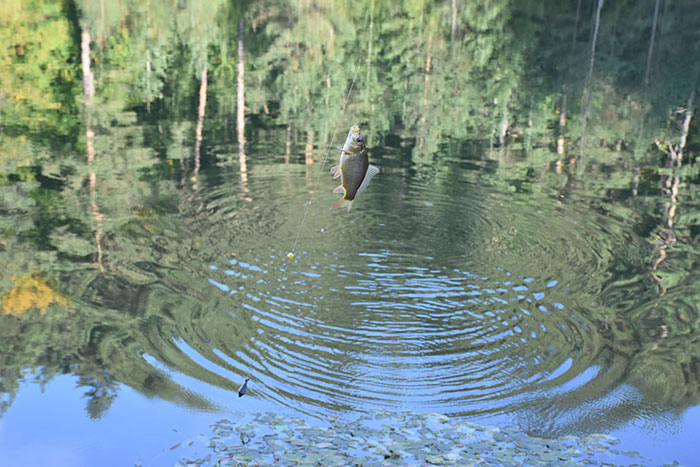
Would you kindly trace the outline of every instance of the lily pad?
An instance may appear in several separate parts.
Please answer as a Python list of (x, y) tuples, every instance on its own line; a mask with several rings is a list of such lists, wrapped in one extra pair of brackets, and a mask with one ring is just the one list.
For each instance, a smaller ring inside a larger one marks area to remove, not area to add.
[[(485, 426), (453, 419), (440, 414), (418, 415), (378, 412), (371, 416), (357, 418), (346, 424), (341, 418), (316, 423), (296, 417), (270, 416), (253, 416), (252, 421), (235, 424), (229, 420), (222, 420), (212, 425), (212, 438), (198, 437), (196, 441), (215, 454), (214, 462), (204, 457), (193, 459), (183, 459), (179, 464), (208, 466), (241, 464), (250, 465), (425, 465), (500, 465), (504, 466), (537, 465), (575, 466), (582, 465), (612, 465), (613, 456), (620, 454), (632, 458), (642, 458), (636, 451), (619, 451), (611, 448), (618, 441), (609, 435), (573, 436), (555, 439), (533, 437), (512, 427), (501, 428)], [(177, 449), (183, 449), (184, 441)]]
[(436, 465), (444, 465), (445, 460), (443, 456), (437, 455), (430, 455), (425, 457), (425, 461), (431, 464)]

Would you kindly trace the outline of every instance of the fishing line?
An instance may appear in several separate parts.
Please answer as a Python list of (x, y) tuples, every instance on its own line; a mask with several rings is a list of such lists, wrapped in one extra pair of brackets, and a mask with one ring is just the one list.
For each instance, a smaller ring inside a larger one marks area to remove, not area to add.
[[(352, 80), (349, 88), (345, 96), (345, 101), (341, 111), (340, 115), (337, 119), (332, 131), (331, 140), (330, 144), (322, 161), (321, 166), (308, 201), (305, 206), (304, 213), (295, 237), (291, 250), (286, 256), (290, 259), (294, 257), (297, 244), (306, 219), (311, 206), (314, 194), (318, 187), (322, 173), (323, 174), (325, 165), (331, 150), (334, 146), (335, 136), (340, 122), (349, 102), (349, 97), (352, 91), (361, 67), (361, 62), (358, 57), (358, 63)], [(252, 379), (248, 376), (239, 390), (238, 394), (240, 398), (247, 393), (248, 383)], [(361, 36), (363, 36), (367, 29), (369, 15), (366, 11), (364, 28)], [(253, 367), (260, 366), (258, 355), (256, 354), (252, 360)], [(248, 367), (248, 375), (251, 375), (251, 365), (249, 362)], [(369, 58), (369, 51), (367, 55)]]
[[(332, 131), (330, 144), (322, 161), (321, 167), (318, 174), (308, 201), (305, 205), (304, 213), (298, 229), (291, 249), (287, 256), (290, 259), (295, 256), (295, 250), (304, 224), (311, 206), (314, 194), (316, 191), (327, 160), (331, 150), (334, 148), (333, 144), (335, 140), (335, 136), (340, 122), (349, 102), (349, 96), (352, 91), (361, 67), (361, 63), (358, 58), (358, 63), (350, 86), (345, 96), (345, 101), (341, 111), (340, 115), (337, 119)], [(365, 16), (365, 22), (362, 35), (363, 37), (367, 27), (369, 13), (367, 12)], [(369, 57), (369, 52), (366, 53)]]
[[(293, 258), (295, 254), (295, 249), (312, 202), (314, 193), (317, 189), (327, 159), (333, 146), (335, 139), (335, 135), (341, 118), (338, 118), (332, 131), (331, 142), (322, 161), (321, 167), (318, 174), (313, 188), (310, 197), (305, 206), (304, 213), (294, 240), (291, 250), (287, 255), (288, 258)], [(345, 97), (345, 103), (342, 110), (341, 115), (344, 114), (348, 103), (349, 95), (352, 90), (361, 65), (358, 65), (349, 89)]]

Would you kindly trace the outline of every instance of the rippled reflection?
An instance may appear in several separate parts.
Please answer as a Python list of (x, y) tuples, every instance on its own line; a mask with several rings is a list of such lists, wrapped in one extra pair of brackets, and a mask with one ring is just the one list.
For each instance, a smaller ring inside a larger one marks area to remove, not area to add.
[[(131, 242), (150, 242), (150, 252), (162, 251), (162, 261), (124, 261), (121, 274), (139, 284), (132, 297), (110, 296), (113, 279), (102, 278), (91, 286), (105, 305), (134, 310), (134, 327), (128, 338), (134, 343), (118, 352), (131, 373), (120, 377), (143, 392), (209, 411), (220, 406), (220, 401), (208, 401), (197, 395), (201, 382), (235, 392), (245, 375), (252, 377), (250, 395), (312, 415), (385, 408), (466, 415), (515, 413), (526, 426), (548, 433), (594, 430), (602, 424), (614, 426), (633, 418), (664, 417), (657, 404), (673, 403), (649, 376), (650, 355), (660, 351), (653, 334), (663, 320), (650, 316), (656, 295), (645, 268), (650, 246), (624, 229), (624, 223), (591, 209), (587, 200), (570, 197), (564, 202), (550, 193), (507, 196), (486, 182), (480, 170), (440, 173), (433, 181), (407, 178), (389, 168), (352, 215), (337, 216), (326, 209), (327, 193), (317, 194), (293, 260), (285, 258), (308, 194), (303, 173), (270, 164), (253, 166), (246, 181), (249, 191), (242, 197), (232, 167), (219, 175), (230, 182), (207, 185), (207, 173), (201, 174), (201, 189), (186, 198), (185, 211), (194, 214), (184, 222), (172, 216), (133, 225)], [(386, 210), (380, 199), (400, 192), (392, 210)], [(450, 195), (458, 184), (463, 188), (459, 200)]]
[[(18, 439), (35, 440), (31, 415), (44, 422), (41, 403), (81, 395), (91, 420), (133, 413), (137, 403), (168, 402), (152, 410), (201, 420), (229, 412), (274, 412), (346, 419), (372, 410), (438, 412), (471, 419), (480, 417), (548, 436), (644, 427), (643, 443), (658, 430), (678, 431), (686, 449), (700, 400), (700, 183), (698, 173), (697, 62), (697, 2), (588, 2), (557, 2), (496, 0), (461, 2), (206, 2), (104, 2), (8, 0), (0, 8), (0, 84), (0, 415)], [(362, 127), (372, 163), (382, 169), (348, 214), (328, 210), (337, 197), (328, 170), (338, 153), (328, 150), (355, 121)], [(24, 388), (33, 381), (44, 387), (66, 375), (49, 398)], [(246, 377), (251, 379), (243, 399), (236, 392)], [(130, 433), (143, 442), (146, 424)]]

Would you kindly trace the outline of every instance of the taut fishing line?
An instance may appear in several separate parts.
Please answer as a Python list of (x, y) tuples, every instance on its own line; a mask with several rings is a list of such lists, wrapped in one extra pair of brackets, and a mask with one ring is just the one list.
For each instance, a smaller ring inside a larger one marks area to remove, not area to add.
[[(331, 134), (331, 140), (325, 155), (322, 161), (321, 167), (317, 176), (311, 193), (309, 199), (305, 205), (304, 213), (295, 237), (291, 250), (287, 253), (287, 257), (291, 259), (295, 256), (295, 250), (312, 202), (315, 191), (316, 192), (321, 176), (324, 172), (324, 168), (330, 152), (334, 147), (335, 136), (340, 122), (349, 102), (349, 97), (352, 91), (361, 67), (361, 63), (358, 63), (350, 86), (345, 96), (345, 100), (339, 118), (337, 118)], [(365, 16), (365, 22), (362, 35), (363, 35), (367, 28), (369, 12), (367, 12)]]

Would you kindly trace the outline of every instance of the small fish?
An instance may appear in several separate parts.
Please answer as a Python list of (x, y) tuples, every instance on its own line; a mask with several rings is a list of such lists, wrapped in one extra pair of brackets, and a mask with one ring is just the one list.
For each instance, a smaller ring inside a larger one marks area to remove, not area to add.
[(245, 380), (238, 392), (238, 396), (241, 397), (245, 395), (247, 391), (247, 384), (250, 379), (251, 378), (245, 378)]
[(345, 207), (349, 214), (355, 197), (366, 189), (372, 177), (380, 172), (378, 168), (369, 164), (368, 153), (358, 124), (354, 124), (351, 128), (343, 148), (337, 148), (341, 151), (340, 164), (331, 168), (331, 172), (335, 178), (341, 177), (341, 184), (333, 190), (336, 193), (344, 192), (344, 196), (337, 202), (332, 205), (330, 209), (337, 209)]

